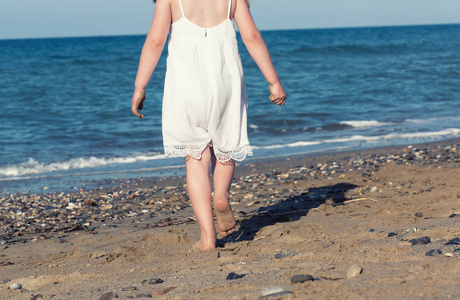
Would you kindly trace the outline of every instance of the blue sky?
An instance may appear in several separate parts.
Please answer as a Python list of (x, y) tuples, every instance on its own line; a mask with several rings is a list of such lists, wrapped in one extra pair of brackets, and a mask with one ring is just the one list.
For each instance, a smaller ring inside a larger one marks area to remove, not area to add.
[[(154, 9), (154, 4), (149, 0), (6, 0), (0, 0), (0, 39), (12, 38), (86, 36), (140, 34), (145, 34), (150, 24)], [(252, 0), (251, 10), (259, 29), (319, 28), (342, 27), (430, 24), (460, 23), (460, 0), (317, 0)]]

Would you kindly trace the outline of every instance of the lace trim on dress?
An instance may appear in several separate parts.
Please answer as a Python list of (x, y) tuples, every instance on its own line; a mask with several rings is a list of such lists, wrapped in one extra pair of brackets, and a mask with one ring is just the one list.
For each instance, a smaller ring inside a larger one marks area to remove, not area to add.
[(232, 159), (236, 161), (240, 161), (244, 160), (247, 156), (251, 156), (253, 155), (251, 146), (250, 145), (246, 145), (235, 151), (222, 151), (216, 147), (213, 148), (216, 159), (223, 163), (228, 161)]
[(178, 156), (185, 157), (188, 155), (195, 159), (201, 159), (202, 152), (209, 146), (212, 146), (208, 143), (207, 143), (203, 145), (187, 145), (169, 146), (165, 146), (164, 148), (166, 157), (173, 156)]
[(240, 161), (244, 160), (248, 156), (253, 156), (252, 150), (250, 145), (243, 146), (239, 150), (231, 151), (222, 151), (216, 147), (213, 147), (212, 143), (208, 143), (203, 145), (190, 145), (168, 146), (164, 147), (166, 157), (174, 156), (178, 156), (185, 157), (188, 155), (195, 159), (201, 159), (202, 152), (209, 146), (212, 147), (217, 160), (221, 162), (226, 162), (232, 159), (236, 161)]

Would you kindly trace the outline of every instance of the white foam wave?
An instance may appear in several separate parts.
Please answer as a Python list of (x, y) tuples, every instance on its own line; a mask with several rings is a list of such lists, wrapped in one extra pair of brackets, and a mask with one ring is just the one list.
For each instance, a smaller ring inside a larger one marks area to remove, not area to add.
[(95, 157), (83, 158), (76, 158), (61, 162), (45, 163), (41, 163), (31, 158), (26, 162), (20, 164), (0, 167), (0, 177), (10, 177), (28, 175), (47, 173), (77, 169), (91, 168), (114, 164), (118, 164), (133, 163), (141, 161), (146, 161), (160, 159), (164, 158), (164, 154), (152, 153), (144, 154), (133, 156), (124, 157), (102, 158)]
[(339, 123), (343, 125), (348, 125), (353, 127), (356, 128), (375, 127), (386, 126), (391, 125), (396, 123), (390, 122), (382, 122), (374, 120), (370, 120), (366, 121), (343, 121)]
[(252, 147), (254, 150), (259, 149), (274, 149), (288, 147), (295, 147), (308, 146), (321, 144), (323, 142), (317, 141), (311, 142), (303, 141), (299, 141), (297, 142), (286, 144), (278, 144), (266, 146), (252, 146)]
[(403, 134), (405, 133), (397, 134), (391, 134), (382, 136), (382, 139), (409, 139), (430, 138), (451, 137), (457, 136), (460, 135), (460, 128), (449, 128), (444, 130), (433, 132), (427, 132), (409, 133)]
[(253, 147), (253, 149), (274, 149), (288, 147), (296, 147), (318, 145), (322, 144), (355, 142), (372, 143), (379, 142), (387, 140), (403, 140), (409, 142), (421, 139), (433, 139), (448, 138), (455, 137), (460, 135), (460, 128), (450, 128), (444, 130), (432, 132), (401, 133), (397, 134), (390, 134), (378, 136), (371, 136), (355, 135), (347, 137), (341, 138), (329, 139), (318, 141), (299, 141), (291, 143), (285, 144), (281, 144), (271, 145), (265, 146)]
[[(377, 127), (394, 125), (403, 124), (399, 122), (386, 122), (374, 120), (365, 120), (361, 121), (343, 121), (339, 123), (343, 125), (348, 125), (357, 128)], [(447, 124), (459, 124), (456, 122), (460, 122), (460, 116), (452, 116), (450, 117), (429, 118), (427, 119), (406, 119), (403, 123), (420, 124), (440, 123)]]
[[(0, 167), (0, 178), (8, 179), (39, 174), (47, 174), (60, 171), (98, 167), (115, 164), (122, 164), (161, 159), (165, 158), (164, 154), (156, 153), (149, 153), (145, 154), (124, 157), (102, 158), (98, 157), (80, 158), (75, 158), (64, 162), (42, 163), (31, 158), (26, 162), (20, 164)], [(293, 147), (304, 147), (322, 145), (335, 143), (337, 147), (348, 147), (347, 143), (353, 142), (357, 142), (361, 144), (391, 144), (396, 141), (406, 143), (410, 143), (422, 141), (448, 139), (460, 136), (460, 128), (450, 128), (438, 131), (406, 133), (399, 133), (376, 136), (355, 135), (341, 138), (337, 138), (314, 141), (300, 141), (284, 144), (279, 144), (263, 146), (253, 146), (253, 150), (260, 149), (275, 149)], [(316, 150), (312, 148), (310, 152)]]

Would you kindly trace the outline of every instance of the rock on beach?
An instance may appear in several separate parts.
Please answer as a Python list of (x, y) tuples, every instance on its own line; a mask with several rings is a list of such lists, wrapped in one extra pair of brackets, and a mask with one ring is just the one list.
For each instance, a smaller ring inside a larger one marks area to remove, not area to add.
[(110, 300), (115, 298), (119, 298), (118, 294), (112, 291), (111, 292), (107, 292), (102, 295), (99, 299), (100, 300)]
[(359, 265), (355, 264), (353, 265), (352, 265), (347, 269), (346, 278), (352, 278), (358, 276), (363, 270)]
[(291, 283), (302, 283), (308, 281), (313, 281), (314, 279), (312, 275), (307, 275), (299, 274), (301, 275), (296, 275), (290, 278)]
[(413, 245), (421, 245), (430, 243), (431, 241), (430, 237), (426, 236), (420, 238), (409, 240), (409, 242)]
[(12, 290), (18, 290), (22, 289), (22, 284), (18, 283), (14, 283), (8, 287)]

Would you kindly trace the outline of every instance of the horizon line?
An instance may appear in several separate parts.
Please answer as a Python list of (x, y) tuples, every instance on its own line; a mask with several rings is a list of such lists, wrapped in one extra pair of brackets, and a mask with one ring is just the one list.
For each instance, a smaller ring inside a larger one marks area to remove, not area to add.
[[(293, 28), (271, 29), (261, 29), (260, 32), (288, 31), (301, 30), (323, 30), (346, 29), (374, 28), (380, 28), (403, 27), (411, 27), (434, 26), (460, 25), (460, 23), (429, 23), (425, 24), (415, 24), (393, 25), (382, 25), (360, 26), (354, 26), (332, 27), (321, 27), (299, 28)], [(0, 38), (0, 41), (25, 40), (44, 39), (61, 39), (84, 38), (91, 38), (114, 37), (141, 36), (146, 36), (148, 33), (135, 33), (131, 34), (118, 34), (96, 35), (86, 35), (64, 36), (35, 37), (4, 38)]]

